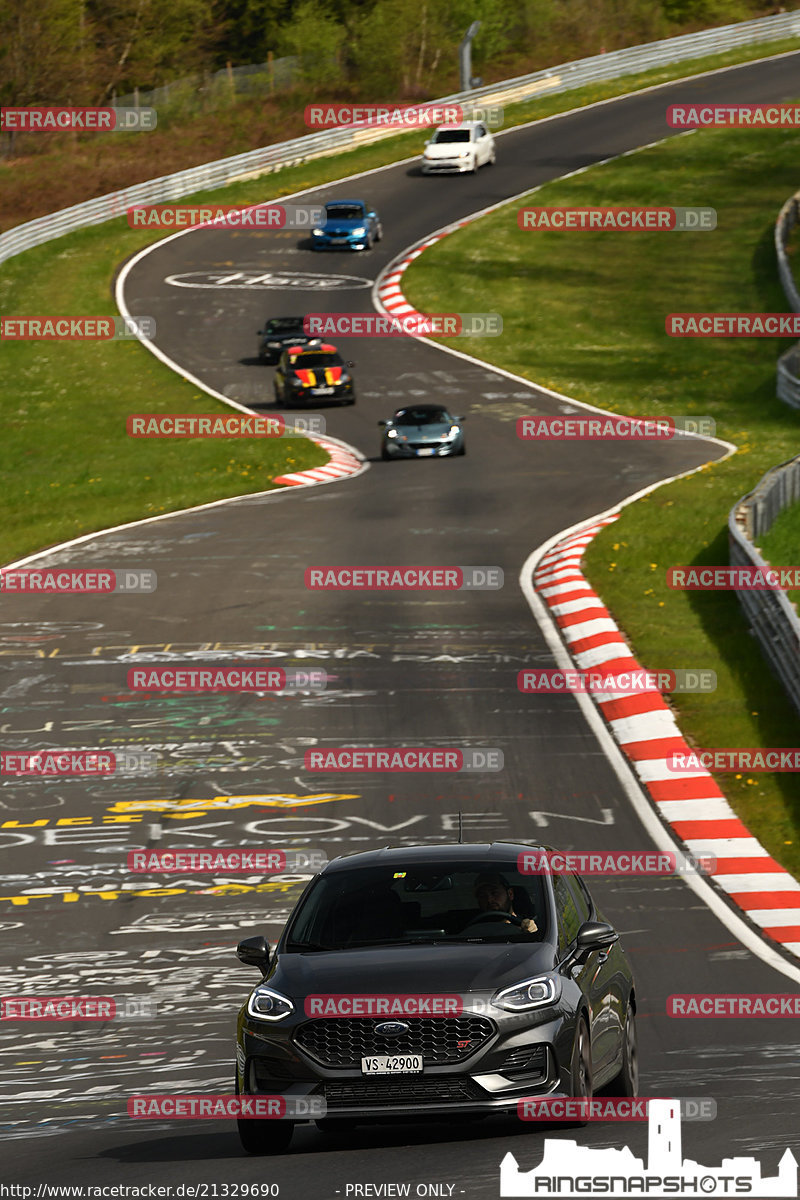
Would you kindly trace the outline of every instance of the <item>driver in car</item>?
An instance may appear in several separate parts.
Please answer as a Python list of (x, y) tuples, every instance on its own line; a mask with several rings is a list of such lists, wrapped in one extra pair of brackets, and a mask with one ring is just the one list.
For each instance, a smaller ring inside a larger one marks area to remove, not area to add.
[(476, 879), (474, 887), (475, 898), (482, 913), (507, 913), (509, 919), (502, 923), (518, 925), (524, 932), (534, 933), (539, 929), (533, 917), (521, 918), (514, 911), (513, 905), (514, 891), (504, 876), (498, 873), (481, 873)]

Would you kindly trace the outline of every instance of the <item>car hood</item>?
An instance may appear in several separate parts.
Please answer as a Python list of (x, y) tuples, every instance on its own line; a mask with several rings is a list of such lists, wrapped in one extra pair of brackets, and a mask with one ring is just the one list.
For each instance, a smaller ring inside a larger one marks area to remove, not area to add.
[(310, 994), (381, 995), (487, 993), (551, 969), (555, 961), (555, 950), (551, 944), (538, 942), (485, 944), (465, 943), (359, 949), (313, 953), (284, 953), (279, 956), (267, 983), (292, 999), (301, 999)]
[(397, 430), (398, 440), (403, 439), (410, 440), (415, 442), (438, 441), (444, 434), (448, 433), (454, 423), (446, 422), (433, 424), (415, 425), (402, 425), (390, 426)]
[(425, 149), (425, 156), (429, 158), (448, 158), (457, 157), (462, 150), (471, 150), (471, 142), (464, 141), (462, 142), (439, 143), (428, 145)]
[(326, 219), (321, 227), (327, 231), (333, 228), (348, 231), (363, 227), (367, 224), (367, 219), (365, 216), (355, 219), (347, 219), (331, 216)]

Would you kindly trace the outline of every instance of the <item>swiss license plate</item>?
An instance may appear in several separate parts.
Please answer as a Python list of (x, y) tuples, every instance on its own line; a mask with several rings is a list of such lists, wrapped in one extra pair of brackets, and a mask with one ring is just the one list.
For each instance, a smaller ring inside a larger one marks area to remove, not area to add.
[(423, 1072), (423, 1060), (422, 1055), (416, 1054), (408, 1055), (387, 1055), (362, 1057), (362, 1074), (396, 1074), (419, 1073)]
[(312, 389), (312, 394), (317, 395), (325, 395), (332, 394), (336, 390), (332, 387), (320, 387)]
[(422, 448), (417, 450), (417, 456), (431, 456), (435, 453), (433, 448)]
[(347, 242), (347, 238), (343, 237), (331, 237), (330, 240), (331, 244), (343, 244)]

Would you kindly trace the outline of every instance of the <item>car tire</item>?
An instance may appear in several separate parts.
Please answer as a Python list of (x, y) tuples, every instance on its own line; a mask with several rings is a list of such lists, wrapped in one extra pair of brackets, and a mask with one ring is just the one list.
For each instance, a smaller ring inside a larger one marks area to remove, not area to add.
[(471, 168), (469, 172), (473, 176), (477, 174), (478, 170), (478, 164), (477, 155), (473, 155)]
[(487, 165), (495, 165), (496, 161), (496, 150), (493, 148), (487, 161)]
[[(581, 1015), (577, 1025), (571, 1060), (571, 1070), (570, 1093), (573, 1098), (591, 1100), (593, 1093), (591, 1047), (588, 1029), (585, 1018)], [(573, 1123), (583, 1126), (588, 1122), (579, 1120)]]
[(381, 453), (381, 457), (383, 461), (389, 461), (392, 459), (392, 455), (384, 448), (382, 448)]
[[(294, 1123), (280, 1120), (236, 1118), (241, 1146), (247, 1153), (255, 1155), (266, 1155), (282, 1153), (287, 1149), (291, 1141), (294, 1129)], [(239, 1084), (238, 1069), (235, 1074), (234, 1091), (237, 1096), (241, 1094)]]
[(638, 1096), (638, 1045), (636, 1029), (635, 1012), (630, 1002), (627, 1010), (623, 1038), (623, 1064), (619, 1073), (604, 1090), (609, 1096), (632, 1097)]
[(368, 233), (367, 235), (365, 249), (368, 251), (372, 249), (374, 244), (374, 239), (372, 234)]

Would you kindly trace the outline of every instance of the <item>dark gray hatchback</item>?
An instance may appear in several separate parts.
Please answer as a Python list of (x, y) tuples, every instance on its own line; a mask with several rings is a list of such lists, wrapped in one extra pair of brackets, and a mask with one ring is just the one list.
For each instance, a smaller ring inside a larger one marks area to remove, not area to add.
[[(314, 1101), (324, 1113), (322, 1129), (379, 1121), (514, 1114), (522, 1097), (590, 1096), (601, 1087), (609, 1094), (636, 1095), (638, 1083), (634, 979), (616, 933), (602, 918), (582, 880), (570, 874), (530, 874), (519, 870), (531, 843), (491, 843), (390, 848), (338, 857), (310, 882), (295, 907), (272, 955), (262, 936), (239, 943), (239, 960), (261, 969), (263, 977), (238, 1015), (236, 1091), (243, 1096), (282, 1096), (287, 1102)], [(251, 1153), (276, 1153), (288, 1148), (294, 1126), (291, 1119), (239, 1119), (241, 1145)]]

